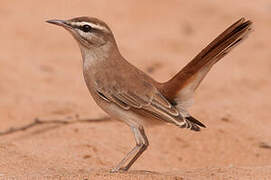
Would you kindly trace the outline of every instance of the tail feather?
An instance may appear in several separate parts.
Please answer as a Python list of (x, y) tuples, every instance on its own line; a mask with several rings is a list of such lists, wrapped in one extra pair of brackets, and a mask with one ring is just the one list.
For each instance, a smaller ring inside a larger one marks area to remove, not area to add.
[(220, 60), (224, 56), (237, 45), (247, 37), (251, 29), (252, 22), (248, 20), (247, 21), (243, 18), (242, 18), (232, 25), (222, 33), (205, 48), (189, 63), (178, 73), (171, 79), (165, 83), (161, 84), (160, 90), (167, 99), (171, 101), (177, 101), (177, 103), (181, 103), (185, 104), (185, 101), (189, 101), (192, 97), (195, 90), (214, 64)]
[(172, 103), (172, 105), (176, 107), (182, 116), (174, 117), (170, 122), (182, 128), (187, 128), (196, 131), (206, 127), (205, 125), (193, 117), (186, 111), (186, 107), (191, 104), (194, 92), (200, 83), (207, 74), (213, 65), (217, 62), (247, 37), (251, 29), (252, 22), (243, 18), (242, 18), (228, 28), (222, 33), (205, 48), (190, 62), (178, 73), (174, 77), (168, 81), (164, 83), (159, 84), (159, 90), (166, 99)]

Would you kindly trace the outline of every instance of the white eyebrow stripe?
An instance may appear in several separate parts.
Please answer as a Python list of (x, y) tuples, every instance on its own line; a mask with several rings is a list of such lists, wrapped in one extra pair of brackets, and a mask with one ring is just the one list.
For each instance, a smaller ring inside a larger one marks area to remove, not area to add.
[(71, 22), (70, 24), (75, 26), (79, 26), (88, 25), (95, 29), (105, 30), (105, 31), (109, 32), (109, 31), (106, 27), (96, 24), (88, 22)]

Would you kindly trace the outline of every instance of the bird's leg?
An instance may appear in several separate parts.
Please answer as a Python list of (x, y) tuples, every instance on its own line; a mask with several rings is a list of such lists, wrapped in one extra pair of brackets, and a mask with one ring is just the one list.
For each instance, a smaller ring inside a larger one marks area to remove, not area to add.
[(147, 148), (149, 144), (148, 141), (148, 140), (145, 134), (143, 126), (131, 126), (131, 128), (134, 134), (136, 142), (136, 146), (126, 155), (116, 167), (111, 170), (111, 172), (126, 171), (132, 166), (132, 165)]

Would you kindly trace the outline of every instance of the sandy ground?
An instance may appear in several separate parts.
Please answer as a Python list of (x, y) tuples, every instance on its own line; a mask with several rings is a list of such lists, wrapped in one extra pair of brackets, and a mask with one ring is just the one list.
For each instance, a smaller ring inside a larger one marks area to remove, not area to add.
[(153, 1), (108, 1), (104, 0), (70, 1), (0, 0), (0, 40), (0, 131), (30, 123), (37, 117), (45, 120), (73, 118), (77, 115), (83, 118), (100, 118), (106, 116), (96, 105), (90, 96), (83, 80), (81, 56), (77, 45), (70, 35), (62, 29), (46, 24), (45, 20), (55, 18), (65, 19), (83, 15), (98, 17), (107, 22), (114, 32), (122, 54), (132, 63), (148, 73), (158, 81), (164, 81), (171, 77), (179, 70), (209, 42), (233, 22), (244, 16), (254, 21), (255, 30), (248, 40), (226, 57), (213, 68), (198, 90), (195, 98), (196, 102), (189, 112), (209, 127), (198, 133), (192, 132), (169, 125), (151, 127), (146, 130), (151, 146), (134, 165), (129, 173), (115, 174), (107, 172), (135, 145), (132, 134), (126, 125), (114, 120), (89, 123), (80, 123), (64, 125), (51, 124), (34, 127), (27, 130), (0, 137), (0, 180), (11, 176), (16, 179), (52, 177), (56, 178), (93, 179), (271, 179), (271, 135), (270, 131), (271, 87), (271, 42), (271, 2), (267, 0), (248, 1), (244, 0), (212, 1), (214, 0), (166, 1), (159, 0)]

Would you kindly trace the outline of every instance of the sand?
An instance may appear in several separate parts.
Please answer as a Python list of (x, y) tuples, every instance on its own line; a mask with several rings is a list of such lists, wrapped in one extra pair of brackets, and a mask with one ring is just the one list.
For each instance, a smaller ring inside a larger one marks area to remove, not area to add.
[(170, 125), (155, 126), (147, 128), (146, 132), (150, 142), (149, 148), (127, 173), (109, 173), (109, 169), (118, 163), (121, 159), (135, 144), (132, 134), (127, 126), (113, 119), (106, 121), (95, 121), (87, 123), (61, 124), (49, 124), (39, 125), (25, 130), (0, 137), (0, 179), (14, 178), (19, 179), (44, 179), (48, 178), (65, 179), (204, 179), (271, 179), (271, 135), (270, 131), (271, 87), (271, 42), (271, 2), (267, 0), (249, 1), (242, 0), (214, 1), (209, 0), (171, 1), (120, 1), (93, 0), (89, 1), (70, 1), (1, 0), (0, 13), (1, 18), (0, 37), (0, 131), (4, 131), (12, 127), (19, 127), (33, 122), (36, 117), (45, 120), (66, 119), (71, 120), (77, 117), (95, 119), (107, 116), (94, 102), (90, 96), (83, 80), (81, 55), (77, 44), (67, 32), (43, 21), (56, 18), (63, 19), (85, 15), (100, 18), (107, 22), (113, 30), (121, 52), (130, 62), (149, 74), (158, 81), (165, 81), (176, 73), (204, 47), (230, 24), (244, 16), (254, 21), (254, 31), (249, 38), (221, 61), (212, 69), (197, 91), (194, 104), (189, 110), (192, 115), (206, 124), (207, 128), (198, 133), (193, 132)]

